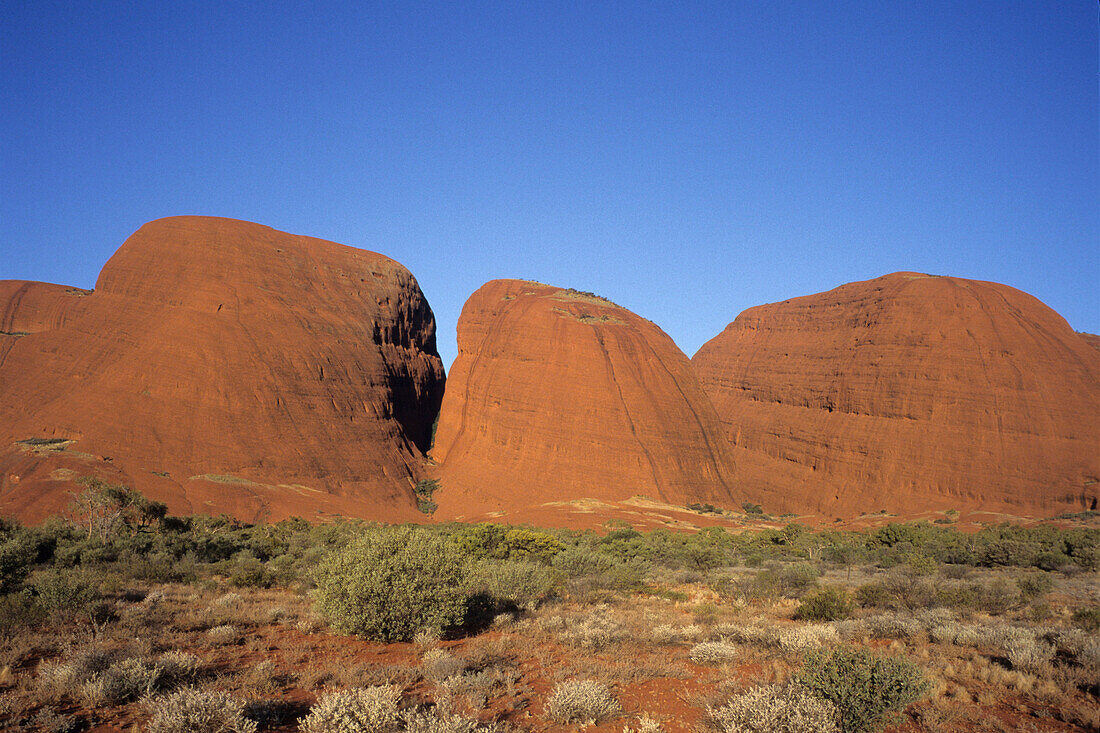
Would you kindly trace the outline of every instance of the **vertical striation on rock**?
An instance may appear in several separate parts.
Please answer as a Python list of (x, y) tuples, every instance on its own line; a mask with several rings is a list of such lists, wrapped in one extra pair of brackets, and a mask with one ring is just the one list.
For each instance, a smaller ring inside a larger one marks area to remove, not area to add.
[(812, 482), (791, 485), (787, 507), (849, 514), (883, 509), (910, 514), (931, 509), (963, 508), (1047, 515), (1063, 509), (1095, 507), (1100, 483), (1100, 354), (1053, 311), (1033, 297), (1005, 285), (957, 278), (898, 273), (816, 294), (748, 309), (691, 359), (725, 426), (740, 468), (761, 457), (779, 458)]
[(105, 265), (93, 292), (38, 283), (0, 282), (0, 511), (34, 519), (64, 507), (73, 476), (94, 472), (125, 481), (180, 512), (227, 512), (249, 519), (332, 512), (381, 519), (416, 518), (410, 482), (421, 475), (432, 423), (443, 395), (443, 367), (436, 352), (434, 317), (414, 278), (403, 266), (382, 255), (240, 221), (209, 217), (176, 217), (149, 222), (132, 235)]
[(441, 491), (436, 494), (441, 516), (468, 517), (494, 511), (507, 515), (549, 503), (580, 499), (623, 500), (639, 494), (680, 506), (689, 502), (734, 503), (728, 451), (719, 420), (692, 372), (688, 359), (657, 326), (618, 306), (590, 294), (523, 281), (499, 280), (484, 284), (465, 304), (458, 325), (458, 356), (451, 369), (432, 455), (440, 464)]

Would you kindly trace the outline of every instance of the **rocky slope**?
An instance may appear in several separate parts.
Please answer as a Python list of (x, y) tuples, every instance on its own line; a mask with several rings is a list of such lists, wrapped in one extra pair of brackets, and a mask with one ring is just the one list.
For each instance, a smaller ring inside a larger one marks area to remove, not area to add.
[(739, 467), (750, 471), (754, 462), (779, 458), (809, 483), (791, 483), (789, 494), (774, 493), (775, 509), (813, 510), (848, 515), (885, 509), (910, 514), (927, 509), (966, 508), (1041, 515), (1096, 506), (1100, 483), (1100, 353), (1053, 311), (1034, 298), (1008, 286), (957, 278), (897, 273), (822, 293), (748, 309), (691, 359), (727, 430)]
[[(533, 517), (532, 510), (586, 500), (619, 501), (640, 495), (673, 505), (699, 502), (735, 506), (728, 451), (717, 416), (700, 388), (686, 357), (657, 326), (606, 300), (584, 293), (524, 281), (496, 280), (481, 287), (465, 304), (458, 325), (459, 356), (451, 368), (432, 455), (440, 464), (441, 489), (436, 495), (442, 517)], [(542, 513), (540, 521), (557, 521)]]
[(39, 283), (0, 281), (0, 512), (33, 520), (65, 507), (74, 477), (94, 473), (130, 484), (178, 512), (227, 512), (249, 519), (332, 512), (383, 519), (417, 518), (410, 480), (420, 477), (443, 387), (443, 369), (435, 348), (435, 319), (414, 278), (404, 267), (382, 255), (240, 221), (203, 217), (177, 217), (150, 222), (131, 236), (105, 265), (93, 292)]

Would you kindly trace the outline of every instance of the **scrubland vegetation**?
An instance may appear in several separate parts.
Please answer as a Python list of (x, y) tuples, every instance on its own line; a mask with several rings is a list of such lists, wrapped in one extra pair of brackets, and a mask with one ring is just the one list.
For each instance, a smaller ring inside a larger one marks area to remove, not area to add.
[(225, 517), (175, 517), (131, 491), (90, 481), (68, 517), (32, 527), (0, 522), (0, 729), (50, 731), (109, 730), (345, 733), (355, 731), (480, 731), (592, 729), (622, 731), (835, 731), (1096, 730), (1100, 723), (1100, 585), (1100, 529), (991, 526), (969, 535), (934, 523), (893, 524), (862, 532), (813, 531), (797, 524), (759, 530), (648, 531), (613, 525), (598, 532), (451, 524), (388, 528), (358, 521), (248, 525)]

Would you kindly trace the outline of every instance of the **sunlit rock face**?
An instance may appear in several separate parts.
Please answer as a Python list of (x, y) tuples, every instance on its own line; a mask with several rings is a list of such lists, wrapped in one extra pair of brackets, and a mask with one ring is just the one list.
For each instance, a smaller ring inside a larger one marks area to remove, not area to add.
[(762, 456), (783, 461), (807, 483), (792, 482), (786, 495), (774, 494), (778, 507), (849, 515), (885, 509), (910, 514), (927, 509), (976, 509), (1036, 516), (1095, 506), (1100, 486), (1100, 353), (1043, 302), (1010, 287), (994, 283), (910, 273), (897, 273), (867, 281), (848, 284), (827, 292), (751, 308), (700, 349), (691, 361), (723, 422), (739, 466), (746, 468)]
[(414, 278), (403, 266), (382, 255), (240, 221), (206, 217), (177, 217), (150, 222), (133, 234), (104, 266), (93, 292), (39, 283), (0, 281), (0, 512), (34, 520), (64, 508), (78, 476), (92, 474), (128, 483), (179, 512), (229, 513), (247, 519), (340, 514), (392, 520), (418, 518), (410, 485), (421, 473), (443, 389), (443, 367), (436, 352), (434, 317)]
[(436, 494), (441, 516), (469, 517), (497, 511), (504, 522), (523, 509), (580, 499), (619, 500), (641, 495), (678, 505), (694, 502), (736, 505), (728, 450), (717, 415), (699, 385), (687, 358), (658, 326), (606, 300), (584, 293), (525, 281), (499, 280), (486, 283), (465, 303), (458, 326), (458, 355), (449, 376), (432, 456), (440, 463), (441, 490)]

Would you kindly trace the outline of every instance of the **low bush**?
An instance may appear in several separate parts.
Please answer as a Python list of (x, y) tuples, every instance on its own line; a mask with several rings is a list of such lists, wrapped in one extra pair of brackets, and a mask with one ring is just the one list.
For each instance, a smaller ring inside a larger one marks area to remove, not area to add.
[(190, 688), (185, 688), (163, 697), (152, 699), (147, 705), (150, 716), (146, 729), (149, 733), (255, 733), (258, 724), (244, 716), (245, 706), (243, 702), (223, 692), (211, 690), (198, 690)]
[(835, 586), (826, 586), (804, 596), (796, 612), (796, 617), (803, 620), (818, 621), (834, 621), (846, 618), (851, 614), (853, 607), (852, 600), (845, 589)]
[(65, 661), (51, 661), (43, 662), (39, 665), (36, 680), (36, 686), (40, 695), (47, 699), (56, 699), (62, 697), (74, 698), (79, 695), (83, 686), (93, 678), (104, 673), (115, 661), (118, 655), (97, 644), (90, 644), (74, 649)]
[(698, 664), (721, 664), (734, 661), (738, 656), (738, 647), (726, 641), (710, 641), (697, 644), (691, 649), (690, 658)]
[(1003, 578), (996, 578), (988, 583), (981, 586), (978, 593), (977, 608), (992, 615), (1000, 615), (1020, 604), (1021, 600), (1021, 593), (1018, 586)]
[(872, 582), (857, 587), (855, 599), (859, 606), (866, 608), (883, 608), (888, 606), (890, 602), (890, 593), (882, 583), (876, 582)]
[(117, 705), (137, 699), (155, 691), (161, 672), (156, 666), (137, 658), (127, 658), (112, 664), (105, 670), (91, 677), (80, 689), (80, 696), (87, 706), (93, 708)]
[(446, 650), (437, 648), (428, 650), (422, 658), (422, 667), (426, 678), (435, 682), (441, 682), (448, 678), (462, 673), (466, 666), (465, 662)]
[(0, 595), (0, 638), (14, 636), (32, 628), (39, 626), (45, 619), (45, 612), (37, 602), (35, 597), (28, 591), (24, 591), (7, 595)]
[(406, 733), (474, 733), (480, 731), (490, 732), (501, 730), (499, 725), (493, 724), (480, 728), (476, 720), (456, 712), (445, 705), (437, 705), (429, 710), (413, 711), (406, 712), (402, 716), (402, 730)]
[(396, 686), (388, 685), (365, 688), (341, 690), (324, 694), (310, 710), (307, 716), (299, 721), (299, 729), (304, 733), (385, 733), (398, 730), (400, 725), (399, 705), (401, 697), (400, 691)]
[(1034, 673), (1042, 670), (1053, 661), (1056, 651), (1054, 646), (1031, 637), (1017, 644), (1008, 645), (1004, 650), (1008, 659), (1014, 669)]
[(161, 654), (155, 662), (159, 672), (158, 686), (162, 689), (166, 689), (178, 686), (192, 680), (196, 675), (201, 666), (201, 660), (195, 655), (178, 650), (173, 650)]
[(53, 569), (38, 573), (31, 583), (37, 597), (37, 603), (46, 613), (56, 618), (85, 613), (89, 610), (93, 602), (99, 598), (98, 590), (80, 571), (73, 569)]
[(839, 634), (833, 626), (822, 624), (810, 624), (784, 629), (777, 634), (776, 642), (783, 651), (789, 653), (801, 653), (827, 644), (839, 642)]
[(532, 610), (540, 603), (553, 595), (558, 585), (558, 577), (555, 571), (544, 564), (525, 561), (484, 561), (474, 566), (470, 573), (467, 587), (470, 592), (483, 592), (497, 600), (511, 604), (520, 609)]
[(910, 639), (924, 631), (923, 624), (914, 617), (908, 614), (890, 612), (868, 617), (864, 620), (865, 629), (875, 638), (897, 639)]
[(403, 528), (372, 531), (347, 547), (330, 555), (316, 570), (316, 606), (336, 630), (383, 642), (409, 641), (422, 629), (443, 629), (458, 624), (464, 617), (466, 595), (463, 590), (466, 578), (463, 561), (455, 545), (426, 532)]
[(236, 644), (241, 638), (239, 629), (233, 625), (223, 624), (211, 628), (206, 632), (206, 636), (208, 643), (214, 646), (222, 646)]
[(1092, 632), (1100, 631), (1100, 606), (1090, 606), (1076, 609), (1073, 613), (1072, 619), (1074, 624), (1080, 628)]
[(834, 704), (813, 694), (805, 687), (796, 682), (781, 686), (757, 687), (732, 697), (720, 708), (708, 708), (707, 715), (712, 726), (723, 733), (839, 733), (838, 712)]
[(918, 667), (902, 659), (880, 657), (861, 649), (838, 648), (830, 651), (813, 652), (807, 655), (797, 679), (813, 693), (834, 704), (838, 712), (841, 730), (845, 733), (858, 733), (877, 730), (894, 718), (911, 703), (924, 697), (929, 688)]
[[(34, 730), (43, 733), (74, 733), (80, 729), (80, 720), (74, 716), (62, 714), (50, 706), (42, 707), (31, 719), (29, 726), (24, 726), (24, 730)], [(0, 716), (4, 711), (0, 706)]]
[(576, 723), (587, 725), (598, 723), (618, 715), (621, 711), (621, 706), (604, 685), (591, 680), (571, 680), (559, 684), (554, 687), (546, 704), (547, 715), (554, 721), (560, 723)]
[(1030, 601), (1044, 597), (1053, 589), (1053, 580), (1051, 576), (1043, 571), (1038, 573), (1030, 573), (1017, 579), (1017, 585), (1024, 599)]
[(576, 617), (561, 620), (563, 628), (559, 631), (559, 638), (564, 642), (573, 646), (587, 649), (596, 650), (604, 648), (626, 637), (626, 631), (622, 625), (607, 615), (594, 614), (586, 618)]

